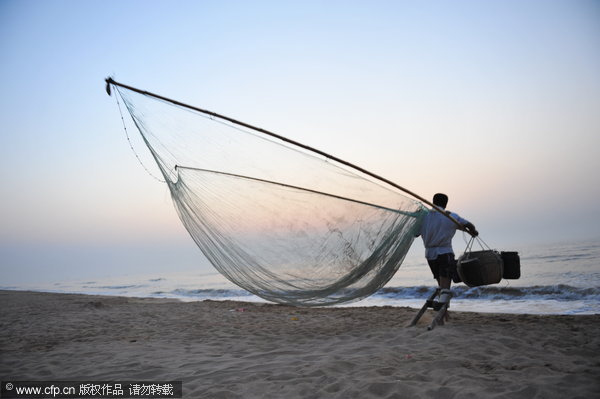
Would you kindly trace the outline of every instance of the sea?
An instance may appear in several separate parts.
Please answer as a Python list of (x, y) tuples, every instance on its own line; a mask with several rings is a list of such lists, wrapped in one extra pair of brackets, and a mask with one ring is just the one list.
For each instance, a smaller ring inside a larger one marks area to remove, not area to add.
[[(494, 313), (583, 315), (600, 313), (600, 240), (583, 241), (533, 245), (519, 248), (497, 248), (498, 251), (519, 251), (521, 266), (521, 277), (516, 280), (502, 280), (499, 284), (470, 288), (461, 283), (452, 285), (453, 297), (450, 309), (460, 311)], [(36, 291), (158, 298), (172, 298), (185, 301), (223, 300), (254, 302), (268, 302), (234, 285), (217, 272), (204, 270), (172, 272), (144, 275), (128, 275), (102, 279), (71, 281), (56, 281), (51, 283), (26, 286), (0, 286), (0, 289), (24, 289)], [(391, 306), (420, 308), (436, 286), (425, 260), (420, 242), (416, 241), (396, 275), (381, 289), (369, 297), (355, 302), (334, 306)]]

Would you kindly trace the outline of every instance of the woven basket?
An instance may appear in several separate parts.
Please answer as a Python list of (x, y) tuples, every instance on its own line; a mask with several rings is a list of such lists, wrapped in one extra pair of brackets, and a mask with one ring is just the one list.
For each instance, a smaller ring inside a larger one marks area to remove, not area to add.
[(503, 275), (503, 262), (499, 253), (492, 250), (479, 251), (467, 252), (458, 259), (457, 268), (458, 273), (462, 280), (467, 286), (472, 287), (499, 283)]

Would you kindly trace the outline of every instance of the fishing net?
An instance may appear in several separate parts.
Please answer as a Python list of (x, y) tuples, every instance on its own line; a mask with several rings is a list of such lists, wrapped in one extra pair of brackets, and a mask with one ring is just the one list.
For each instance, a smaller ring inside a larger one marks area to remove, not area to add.
[(183, 224), (202, 252), (217, 270), (235, 284), (256, 295), (271, 301), (300, 306), (320, 306), (360, 299), (370, 295), (386, 284), (399, 268), (419, 228), (425, 209), (420, 203), (360, 172), (329, 158), (230, 121), (157, 98), (153, 95), (113, 85), (131, 117), (123, 120), (136, 127), (168, 186), (176, 209)]

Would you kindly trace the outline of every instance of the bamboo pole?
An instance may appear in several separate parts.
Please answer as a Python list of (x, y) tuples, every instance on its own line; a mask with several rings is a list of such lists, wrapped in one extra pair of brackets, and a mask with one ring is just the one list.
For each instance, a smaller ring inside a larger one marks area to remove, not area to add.
[(150, 92), (138, 89), (134, 87), (115, 81), (112, 77), (105, 78), (107, 94), (111, 95), (110, 85), (118, 86), (140, 94), (152, 97), (186, 108), (245, 127), (258, 132), (317, 154), (358, 171), (373, 178), (383, 182), (411, 196), (428, 205), (451, 220), (460, 230), (464, 230), (464, 226), (451, 216), (450, 212), (433, 204), (433, 203), (419, 195), (397, 184), (392, 181), (367, 170), (354, 164), (312, 147), (269, 131), (237, 120), (217, 113), (190, 105)]

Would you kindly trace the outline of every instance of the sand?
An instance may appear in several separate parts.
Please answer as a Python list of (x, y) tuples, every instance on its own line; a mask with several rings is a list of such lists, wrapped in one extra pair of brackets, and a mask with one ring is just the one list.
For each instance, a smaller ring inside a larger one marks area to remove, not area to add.
[(425, 326), (432, 316), (428, 313), (417, 327), (405, 328), (417, 310), (397, 307), (305, 308), (224, 301), (182, 302), (167, 300), (11, 291), (0, 291), (0, 376), (1, 380), (88, 380), (92, 381), (159, 380), (182, 380), (185, 398), (588, 398), (600, 398), (600, 316), (546, 316), (466, 313), (452, 312), (452, 321), (429, 332)]

